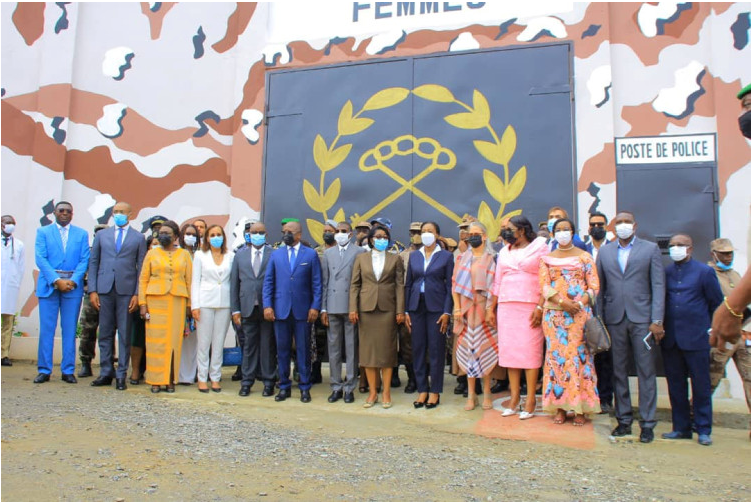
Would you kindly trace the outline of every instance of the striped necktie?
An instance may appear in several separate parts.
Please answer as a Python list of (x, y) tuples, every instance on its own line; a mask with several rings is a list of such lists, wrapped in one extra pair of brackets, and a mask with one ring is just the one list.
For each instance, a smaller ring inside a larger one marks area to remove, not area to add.
[(62, 243), (63, 251), (65, 252), (67, 247), (68, 233), (68, 227), (66, 226), (60, 228), (60, 232)]

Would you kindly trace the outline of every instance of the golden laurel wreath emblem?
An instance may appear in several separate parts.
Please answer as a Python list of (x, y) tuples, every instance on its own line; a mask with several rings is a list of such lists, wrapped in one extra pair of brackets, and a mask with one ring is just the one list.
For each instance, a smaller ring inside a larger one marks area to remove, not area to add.
[[(419, 98), (434, 102), (455, 104), (466, 110), (445, 116), (444, 121), (457, 128), (470, 130), (487, 129), (493, 141), (474, 140), (473, 144), (478, 153), (491, 163), (502, 167), (502, 178), (490, 169), (483, 169), (484, 184), (491, 197), (500, 204), (496, 213), (485, 200), (481, 200), (476, 217), (487, 227), (490, 240), (496, 239), (502, 220), (520, 214), (523, 210), (517, 209), (505, 213), (506, 207), (518, 197), (526, 186), (527, 166), (522, 166), (511, 176), (510, 162), (517, 148), (517, 135), (512, 125), (508, 125), (500, 137), (491, 125), (491, 112), (487, 99), (480, 91), (474, 90), (471, 105), (459, 101), (447, 87), (427, 83), (411, 90), (401, 87), (386, 88), (372, 95), (357, 112), (353, 114), (353, 103), (349, 100), (343, 105), (338, 118), (337, 135), (329, 145), (319, 133), (313, 142), (313, 158), (320, 172), (317, 189), (307, 178), (303, 182), (303, 195), (310, 208), (322, 215), (322, 221), (307, 218), (307, 226), (311, 236), (322, 245), (323, 221), (330, 219), (329, 213), (338, 202), (342, 181), (337, 177), (327, 186), (327, 174), (337, 168), (348, 158), (352, 147), (350, 143), (339, 144), (343, 138), (361, 133), (373, 125), (374, 119), (362, 115), (366, 112), (392, 107), (405, 100), (411, 92)], [(398, 188), (369, 210), (361, 214), (352, 214), (349, 219), (353, 224), (373, 217), (405, 193), (409, 191), (455, 222), (460, 224), (462, 217), (417, 187), (418, 182), (437, 170), (451, 171), (457, 164), (456, 154), (432, 138), (417, 138), (411, 135), (403, 135), (384, 141), (361, 155), (358, 168), (364, 172), (381, 171), (398, 184)], [(408, 181), (384, 164), (396, 155), (401, 156), (416, 155), (431, 162), (426, 168)], [(338, 221), (345, 221), (345, 210), (339, 206), (332, 219)]]

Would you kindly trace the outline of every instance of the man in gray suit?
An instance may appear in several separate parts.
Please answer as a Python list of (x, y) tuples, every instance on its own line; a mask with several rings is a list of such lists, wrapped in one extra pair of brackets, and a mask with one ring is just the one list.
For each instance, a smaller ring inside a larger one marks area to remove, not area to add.
[[(131, 215), (131, 206), (125, 202), (117, 202), (113, 208), (113, 218), (115, 226), (104, 229), (96, 233), (91, 251), (88, 273), (88, 287), (90, 303), (99, 313), (100, 376), (91, 383), (92, 386), (109, 386), (115, 376), (117, 390), (126, 390), (125, 381), (130, 358), (131, 314), (137, 309), (138, 281), (141, 267), (146, 251), (146, 242), (142, 235), (128, 225)], [(118, 334), (118, 362), (117, 373), (114, 369), (113, 349), (116, 327)]]
[(640, 441), (647, 444), (654, 439), (653, 430), (656, 424), (655, 412), (657, 399), (655, 357), (657, 351), (653, 350), (665, 335), (663, 325), (665, 293), (665, 278), (660, 251), (657, 244), (637, 238), (635, 234), (636, 223), (634, 215), (627, 211), (620, 211), (614, 219), (615, 229), (618, 239), (602, 246), (597, 258), (597, 266), (600, 282), (600, 300), (604, 321), (612, 339), (612, 353), (614, 377), (615, 414), (619, 425), (611, 432), (613, 436), (630, 435), (633, 418), (628, 379), (628, 354), (632, 351), (638, 376), (640, 423), (641, 428)]
[(232, 266), (230, 283), (231, 289), (231, 311), (234, 324), (242, 329), (243, 337), (240, 396), (247, 397), (258, 374), (264, 382), (263, 397), (273, 396), (276, 364), (276, 346), (272, 322), (264, 321), (262, 295), (265, 272), (273, 249), (266, 243), (266, 226), (260, 222), (253, 222), (246, 231), (250, 236), (251, 245), (237, 250)]
[[(346, 222), (339, 222), (335, 236), (337, 245), (325, 250), (322, 256), (322, 301), (321, 318), (322, 324), (328, 328), (327, 338), (330, 369), (330, 383), (332, 392), (327, 401), (333, 403), (342, 398), (345, 403), (353, 403), (358, 367), (356, 325), (349, 322), (349, 293), (354, 260), (358, 254), (365, 252), (363, 248), (351, 243), (352, 231), (350, 224)], [(346, 380), (342, 381), (343, 344), (345, 348)]]

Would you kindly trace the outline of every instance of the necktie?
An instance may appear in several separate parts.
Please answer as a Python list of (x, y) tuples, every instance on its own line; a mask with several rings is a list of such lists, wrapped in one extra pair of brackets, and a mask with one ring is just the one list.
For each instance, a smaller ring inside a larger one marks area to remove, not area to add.
[(291, 246), (290, 251), (290, 268), (291, 272), (294, 270), (296, 254), (295, 248)]
[(66, 252), (68, 233), (68, 228), (66, 227), (62, 227), (60, 231), (62, 243), (63, 251)]
[(9, 237), (3, 237), (3, 245), (6, 246), (7, 246)]
[(252, 266), (255, 276), (259, 277), (258, 276), (260, 271), (260, 256), (261, 252), (259, 250), (255, 250), (254, 253), (254, 257), (252, 262)]
[(123, 228), (119, 228), (117, 237), (116, 242), (116, 252), (120, 253), (118, 252), (121, 250), (123, 238)]
[(340, 256), (341, 260), (343, 259), (344, 255), (344, 248), (342, 247), (341, 246), (339, 250), (340, 252)]

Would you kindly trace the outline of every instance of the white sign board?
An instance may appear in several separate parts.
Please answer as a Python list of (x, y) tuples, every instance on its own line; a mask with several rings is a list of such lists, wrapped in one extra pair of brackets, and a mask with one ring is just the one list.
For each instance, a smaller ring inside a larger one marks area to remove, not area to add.
[(698, 134), (697, 135), (667, 136), (615, 138), (615, 148), (616, 164), (620, 165), (639, 164), (658, 164), (679, 163), (716, 162), (716, 134)]

